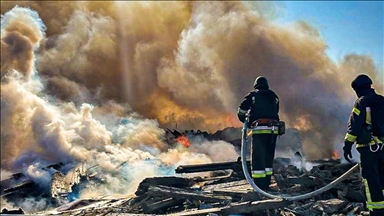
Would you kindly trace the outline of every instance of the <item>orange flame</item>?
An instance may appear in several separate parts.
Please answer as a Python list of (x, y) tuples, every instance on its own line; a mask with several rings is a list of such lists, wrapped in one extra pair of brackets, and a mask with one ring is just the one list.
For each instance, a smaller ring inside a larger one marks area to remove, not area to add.
[(227, 125), (232, 126), (233, 124), (233, 120), (232, 122), (231, 116), (228, 115), (228, 117), (227, 115), (225, 120)]
[(333, 150), (332, 155), (332, 159), (339, 159), (340, 157), (337, 151)]
[(226, 115), (225, 119), (226, 127), (241, 127), (242, 125), (242, 123), (238, 120), (237, 119), (235, 116), (230, 115)]
[(177, 139), (177, 141), (178, 143), (183, 145), (188, 148), (191, 144), (190, 143), (187, 137), (183, 135), (181, 137), (180, 135)]

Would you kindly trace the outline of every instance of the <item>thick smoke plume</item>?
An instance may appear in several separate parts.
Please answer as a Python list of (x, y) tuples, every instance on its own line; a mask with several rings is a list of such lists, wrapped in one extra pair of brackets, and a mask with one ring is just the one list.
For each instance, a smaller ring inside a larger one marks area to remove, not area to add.
[(299, 130), (304, 141), (303, 148), (307, 158), (331, 157), (334, 149), (339, 149), (345, 132), (345, 127), (355, 96), (350, 87), (351, 80), (359, 73), (367, 73), (373, 78), (376, 89), (383, 94), (383, 78), (370, 56), (349, 54), (340, 62), (333, 62), (326, 54), (327, 45), (317, 30), (308, 23), (301, 21), (285, 26), (277, 25), (263, 13), (265, 5), (260, 6), (256, 3), (251, 6), (238, 2), (111, 2), (54, 2), (36, 1), (20, 2), (4, 1), (1, 7), (1, 169), (8, 172), (23, 172), (60, 161), (75, 165), (84, 162), (90, 166), (98, 164), (107, 183), (105, 187), (85, 189), (83, 196), (99, 194), (132, 192), (142, 179), (149, 176), (172, 174), (173, 167), (180, 164), (233, 160), (238, 156), (232, 145), (220, 142), (195, 141), (188, 150), (181, 146), (173, 148), (164, 141), (164, 127), (207, 130), (212, 132), (231, 126), (241, 126), (236, 117), (237, 108), (241, 100), (252, 88), (254, 78), (260, 75), (267, 76), (271, 87), (280, 97), (281, 119), (286, 121), (288, 126)]

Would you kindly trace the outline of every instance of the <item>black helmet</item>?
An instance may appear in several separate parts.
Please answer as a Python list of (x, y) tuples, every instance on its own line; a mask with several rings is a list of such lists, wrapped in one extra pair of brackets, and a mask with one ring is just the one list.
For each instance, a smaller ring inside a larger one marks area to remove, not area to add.
[(363, 89), (370, 88), (373, 83), (371, 79), (367, 75), (363, 74), (360, 74), (352, 81), (351, 86), (354, 90), (359, 90)]
[(257, 89), (261, 87), (261, 88), (265, 88), (267, 89), (269, 88), (268, 81), (265, 77), (261, 76), (260, 76), (256, 78), (254, 84), (254, 88)]

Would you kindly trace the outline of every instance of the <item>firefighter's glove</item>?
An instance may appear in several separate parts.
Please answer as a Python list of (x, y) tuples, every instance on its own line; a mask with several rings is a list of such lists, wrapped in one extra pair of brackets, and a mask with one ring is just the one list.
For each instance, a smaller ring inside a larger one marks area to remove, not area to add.
[(348, 162), (352, 162), (351, 161), (350, 159), (354, 158), (352, 157), (352, 153), (351, 151), (353, 143), (348, 141), (346, 141), (345, 140), (343, 149), (344, 153), (344, 157)]

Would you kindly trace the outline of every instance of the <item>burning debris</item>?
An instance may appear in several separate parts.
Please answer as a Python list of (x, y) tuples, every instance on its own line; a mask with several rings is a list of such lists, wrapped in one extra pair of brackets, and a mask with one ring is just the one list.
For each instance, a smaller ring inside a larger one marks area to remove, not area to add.
[[(171, 177), (156, 177), (144, 179), (137, 188), (135, 195), (122, 198), (107, 198), (78, 200), (50, 211), (39, 212), (45, 214), (52, 214), (75, 215), (119, 213), (132, 214), (145, 214), (196, 215), (226, 215), (230, 214), (257, 215), (330, 215), (338, 214), (347, 215), (368, 215), (364, 205), (365, 198), (359, 172), (354, 173), (335, 187), (324, 193), (311, 198), (300, 201), (290, 201), (282, 199), (269, 199), (255, 192), (244, 179), (244, 175), (236, 175), (238, 161), (234, 162), (179, 166), (175, 172), (180, 173), (187, 173), (212, 171), (217, 173), (210, 176), (202, 177), (175, 176)], [(299, 169), (292, 165), (286, 165), (290, 163), (290, 158), (276, 158), (274, 162), (274, 170), (276, 170), (271, 187), (277, 194), (289, 195), (293, 196), (310, 192), (327, 185), (356, 164), (343, 164), (337, 159), (333, 159), (313, 161), (314, 165), (311, 170)], [(228, 175), (217, 171), (232, 170)]]
[[(190, 145), (189, 141), (189, 137), (192, 139), (196, 139), (212, 141), (217, 141), (221, 140), (229, 143), (235, 146), (236, 150), (240, 153), (241, 143), (241, 128), (229, 127), (219, 130), (214, 133), (209, 133), (208, 131), (194, 130), (185, 130), (181, 132), (175, 129), (172, 130), (166, 127), (166, 135), (167, 143), (171, 143), (173, 144), (178, 143), (187, 147)], [(303, 140), (298, 130), (292, 128), (288, 128), (285, 135), (279, 137), (278, 142), (276, 147), (276, 151), (280, 153), (285, 153), (289, 154), (293, 152), (299, 151), (303, 152), (302, 146)], [(338, 153), (335, 151), (333, 151), (333, 158), (338, 158)], [(189, 143), (189, 144), (185, 145), (181, 142)]]
[[(99, 165), (89, 166), (82, 163), (78, 164), (66, 164), (61, 162), (59, 163), (53, 164), (41, 167), (40, 171), (48, 173), (50, 180), (50, 186), (47, 184), (41, 184), (38, 179), (34, 179), (24, 173), (19, 173), (13, 174), (8, 178), (1, 180), (1, 197), (9, 203), (13, 203), (17, 206), (18, 201), (26, 197), (39, 199), (43, 199), (50, 204), (48, 204), (48, 208), (50, 208), (80, 199), (80, 194), (90, 186), (94, 185), (96, 187), (108, 184), (101, 174), (99, 172), (101, 171)], [(198, 131), (195, 135), (192, 130), (190, 131), (186, 131), (181, 133), (176, 130), (172, 130), (171, 137), (166, 138), (169, 146), (177, 147), (181, 144), (185, 149), (192, 145), (188, 137), (192, 139), (209, 137), (213, 137), (215, 135)], [(117, 177), (130, 167), (129, 161), (124, 161), (113, 168)], [(158, 164), (155, 166), (168, 170), (172, 170), (174, 167), (166, 164), (155, 158), (148, 158), (145, 160), (153, 164)], [(204, 137), (200, 137), (200, 135), (207, 135)], [(175, 172), (173, 172), (166, 175), (171, 175)], [(167, 129), (165, 130), (169, 132), (171, 130)]]
[[(235, 214), (246, 214), (297, 215), (311, 213), (318, 216), (322, 212), (329, 214), (343, 213), (354, 214), (364, 214), (365, 210), (363, 203), (365, 199), (362, 190), (359, 172), (325, 193), (304, 201), (293, 202), (282, 199), (270, 199), (257, 194), (244, 179), (240, 157), (236, 161), (203, 164), (180, 165), (174, 169), (175, 176), (146, 178), (138, 185), (135, 195), (122, 197), (82, 199), (79, 195), (86, 186), (92, 184), (104, 185), (106, 181), (100, 178), (97, 172), (98, 165), (87, 167), (81, 164), (65, 171), (65, 164), (61, 163), (49, 165), (43, 168), (51, 171), (52, 175), (50, 194), (45, 194), (46, 198), (51, 200), (50, 210), (46, 210), (38, 213), (45, 214), (81, 215), (90, 213), (99, 214), (116, 213), (151, 214), (203, 215), (209, 213), (220, 215)], [(272, 187), (278, 194), (296, 195), (311, 192), (329, 183), (350, 169), (354, 164), (343, 164), (337, 159), (306, 161), (299, 151), (291, 158), (278, 157), (274, 161), (274, 168), (275, 172)], [(212, 134), (205, 132), (188, 130), (181, 132), (174, 130), (166, 129), (169, 133), (168, 141), (170, 145), (180, 146), (179, 138), (184, 137), (187, 141), (201, 138), (213, 140), (228, 139), (238, 140), (238, 129), (229, 128)], [(14, 195), (21, 196), (33, 192), (34, 182), (20, 172), (1, 182), (2, 196), (9, 201), (16, 199)], [(127, 162), (123, 162), (114, 168), (120, 170), (127, 166)], [(249, 169), (251, 161), (247, 161)], [(36, 192), (34, 196), (42, 196)], [(194, 175), (200, 173), (204, 175)]]
[[(22, 173), (17, 173), (6, 179), (2, 179), (0, 183), (1, 194), (1, 198), (7, 201), (7, 203), (17, 206), (19, 205), (19, 201), (25, 199), (31, 199), (37, 202), (45, 201), (47, 206), (44, 208), (53, 208), (75, 200), (78, 200), (80, 192), (85, 186), (96, 182), (101, 183), (102, 181), (93, 173), (90, 171), (97, 166), (94, 166), (86, 169), (84, 165), (77, 166), (67, 172), (65, 169), (65, 164), (60, 162), (60, 163), (49, 165), (41, 169), (51, 172), (51, 185), (43, 185), (35, 179), (31, 179), (31, 178)], [(12, 214), (9, 210), (7, 214)], [(30, 209), (27, 210), (30, 214)]]
[(11, 214), (15, 214), (20, 215), (24, 214), (24, 211), (20, 208), (16, 210), (9, 210), (5, 208), (0, 212), (0, 214), (4, 214), (6, 215)]

